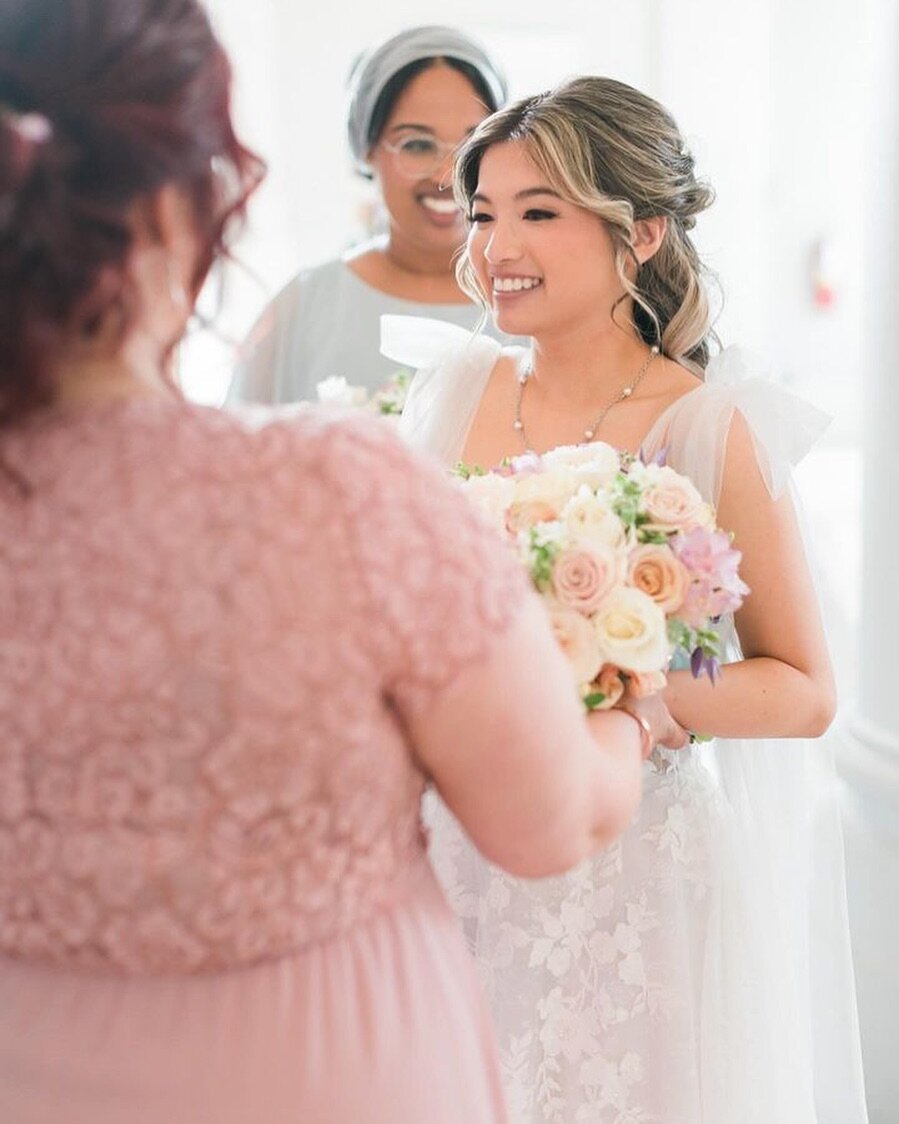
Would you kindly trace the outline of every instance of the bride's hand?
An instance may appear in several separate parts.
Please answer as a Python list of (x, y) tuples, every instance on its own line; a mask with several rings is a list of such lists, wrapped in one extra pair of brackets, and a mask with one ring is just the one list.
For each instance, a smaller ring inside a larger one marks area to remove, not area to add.
[(672, 716), (660, 692), (655, 692), (638, 698), (632, 692), (627, 692), (617, 706), (646, 720), (651, 730), (654, 743), (673, 750), (682, 749), (690, 743), (689, 734)]

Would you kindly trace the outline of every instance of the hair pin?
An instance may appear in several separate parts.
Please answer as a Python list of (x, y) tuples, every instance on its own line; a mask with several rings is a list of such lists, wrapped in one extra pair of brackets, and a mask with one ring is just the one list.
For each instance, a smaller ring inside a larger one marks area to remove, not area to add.
[(11, 129), (17, 133), (22, 140), (34, 145), (41, 145), (49, 142), (53, 135), (53, 126), (49, 119), (43, 114), (36, 112), (27, 112), (23, 114), (9, 108), (3, 108), (2, 114)]

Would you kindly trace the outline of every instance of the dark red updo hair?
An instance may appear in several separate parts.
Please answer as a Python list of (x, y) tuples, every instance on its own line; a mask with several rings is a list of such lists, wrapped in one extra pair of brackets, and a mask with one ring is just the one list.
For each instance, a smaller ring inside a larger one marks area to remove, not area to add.
[(243, 216), (247, 198), (262, 176), (262, 163), (237, 140), (230, 115), (230, 64), (197, 0), (0, 0), (0, 427), (53, 399), (51, 365), (72, 332), (88, 332), (113, 304), (128, 308), (127, 263), (131, 241), (128, 217), (132, 205), (166, 185), (179, 185), (192, 198), (202, 253), (194, 283), (197, 291), (215, 260), (223, 253), (231, 219)]

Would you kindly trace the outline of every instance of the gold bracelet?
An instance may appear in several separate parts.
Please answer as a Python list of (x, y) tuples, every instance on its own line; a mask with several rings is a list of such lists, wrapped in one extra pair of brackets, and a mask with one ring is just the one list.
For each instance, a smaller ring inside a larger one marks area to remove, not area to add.
[(641, 756), (644, 761), (650, 756), (655, 747), (655, 742), (650, 725), (646, 719), (634, 711), (624, 706), (619, 705), (616, 709), (632, 718), (639, 725), (641, 732)]

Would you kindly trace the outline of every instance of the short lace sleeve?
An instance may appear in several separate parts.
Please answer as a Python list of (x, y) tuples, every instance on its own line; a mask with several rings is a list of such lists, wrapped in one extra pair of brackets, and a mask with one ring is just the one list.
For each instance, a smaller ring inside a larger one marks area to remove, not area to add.
[(505, 630), (514, 619), (528, 589), (525, 572), (502, 541), (439, 468), (410, 453), (385, 423), (352, 419), (336, 422), (328, 443), (329, 470), (346, 522), (355, 583), (360, 588), (358, 631), (377, 662), (387, 692), (403, 711), (419, 711), (465, 667), (486, 655), (492, 638)]

